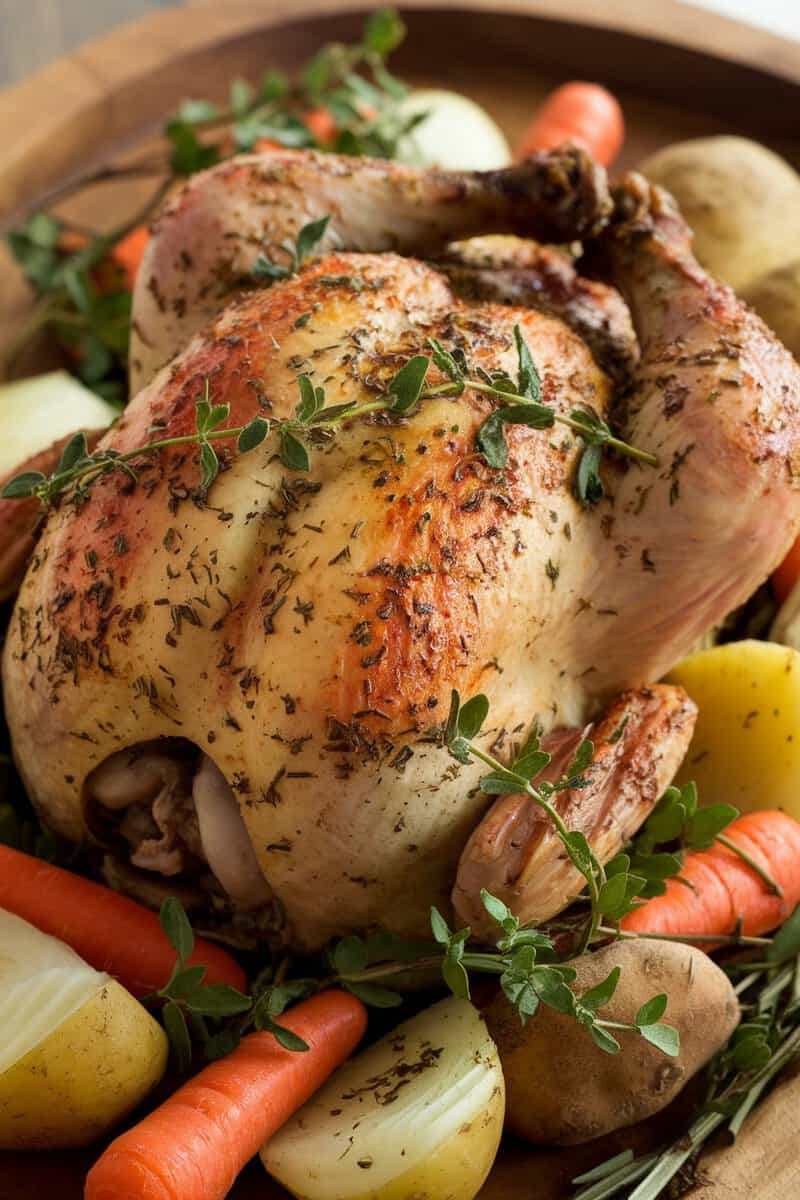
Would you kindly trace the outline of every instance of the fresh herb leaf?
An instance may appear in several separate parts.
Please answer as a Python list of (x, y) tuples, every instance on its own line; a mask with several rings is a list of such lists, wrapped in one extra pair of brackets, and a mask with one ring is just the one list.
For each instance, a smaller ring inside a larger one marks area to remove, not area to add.
[(580, 1004), (594, 1013), (599, 1009), (606, 1006), (614, 996), (620, 978), (621, 968), (616, 965), (606, 978), (592, 988), (583, 993), (579, 1000)]
[(239, 453), (246, 453), (253, 450), (265, 440), (270, 431), (270, 421), (264, 418), (256, 417), (242, 430), (237, 439), (237, 449)]
[(668, 996), (662, 993), (653, 997), (640, 1008), (636, 1015), (634, 1022), (637, 1026), (644, 1026), (654, 1024), (660, 1021), (666, 1010), (668, 1002)]
[(369, 1007), (382, 1008), (392, 1008), (400, 1006), (403, 1002), (403, 997), (399, 993), (371, 983), (343, 980), (343, 986)]
[(295, 260), (296, 267), (316, 251), (325, 234), (330, 221), (330, 215), (326, 215), (319, 219), (308, 223), (302, 227), (296, 239)]
[(23, 499), (36, 495), (39, 488), (47, 483), (47, 477), (39, 471), (26, 471), (12, 478), (4, 487), (1, 494), (3, 498), (12, 499)]
[(362, 938), (352, 935), (338, 942), (334, 948), (333, 955), (333, 965), (340, 975), (356, 974), (364, 970), (368, 964), (369, 958), (367, 947)]
[(183, 1074), (189, 1069), (192, 1059), (191, 1041), (189, 1035), (183, 1010), (176, 1002), (170, 1000), (165, 1005), (162, 1011), (162, 1018), (176, 1062), (177, 1070)]
[(181, 968), (192, 953), (194, 948), (194, 935), (189, 920), (181, 903), (177, 898), (170, 896), (165, 899), (160, 907), (159, 920), (163, 930), (177, 954)]
[(389, 385), (389, 393), (391, 400), (388, 411), (400, 415), (406, 415), (416, 406), (422, 391), (426, 374), (431, 361), (425, 356), (415, 356), (408, 361), (396, 374)]
[(236, 989), (228, 985), (222, 984), (209, 984), (198, 988), (188, 997), (186, 1002), (189, 1009), (198, 1015), (219, 1018), (235, 1015), (248, 1011), (251, 1006), (251, 998), (241, 993)]
[(674, 1027), (661, 1023), (638, 1026), (640, 1035), (664, 1054), (671, 1057), (677, 1057), (680, 1051), (680, 1043), (678, 1031)]
[[(541, 379), (533, 360), (519, 324), (515, 324), (513, 332), (518, 356), (518, 374), (517, 389), (520, 396), (524, 396), (533, 401), (540, 401), (542, 396)], [(536, 426), (540, 428), (545, 426)]]
[(307, 448), (299, 439), (283, 426), (280, 431), (279, 444), (279, 456), (281, 461), (289, 470), (305, 472), (310, 471), (310, 460)]

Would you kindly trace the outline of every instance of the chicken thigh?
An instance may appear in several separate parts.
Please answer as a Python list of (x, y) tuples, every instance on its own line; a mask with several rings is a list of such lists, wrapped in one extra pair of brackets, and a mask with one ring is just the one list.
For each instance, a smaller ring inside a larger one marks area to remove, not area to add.
[[(424, 933), (431, 903), (446, 909), (456, 877), (455, 907), (468, 916), (487, 881), (531, 920), (556, 913), (581, 887), (519, 798), (491, 803), (476, 787), (480, 769), (450, 761), (439, 744), (451, 688), (486, 693), (492, 705), (483, 743), (501, 754), (535, 721), (557, 741), (600, 718), (589, 808), (577, 793), (562, 792), (564, 810), (608, 859), (651, 808), (689, 743), (694, 709), (678, 688), (650, 688), (706, 628), (747, 597), (779, 560), (798, 530), (798, 367), (760, 322), (694, 263), (685, 226), (666, 197), (633, 175), (609, 199), (600, 170), (579, 153), (559, 151), (502, 175), (449, 177), (376, 163), (286, 153), (225, 165), (195, 180), (172, 202), (158, 223), (136, 296), (134, 370), (144, 386), (103, 444), (123, 452), (158, 436), (189, 434), (201, 396), (231, 406), (231, 424), (293, 414), (300, 373), (325, 389), (327, 404), (375, 398), (403, 364), (435, 338), (477, 369), (516, 373), (514, 326), (519, 324), (542, 379), (543, 399), (562, 414), (582, 405), (611, 414), (626, 439), (658, 456), (658, 468), (607, 461), (605, 499), (590, 508), (577, 501), (572, 484), (580, 444), (574, 434), (509, 426), (507, 467), (492, 469), (476, 451), (476, 434), (496, 402), (477, 390), (426, 399), (409, 419), (380, 413), (349, 422), (314, 449), (309, 474), (288, 472), (269, 443), (250, 455), (224, 454), (221, 475), (204, 495), (196, 446), (173, 446), (137, 463), (136, 478), (109, 474), (52, 513), (16, 606), (4, 659), (6, 703), (16, 757), (31, 795), (47, 821), (67, 837), (82, 838), (106, 760), (131, 747), (173, 737), (194, 748), (204, 805), (198, 834), (231, 842), (253, 893), (252, 861), (229, 826), (228, 782), (287, 941), (312, 948), (345, 931), (379, 926), (414, 936)], [(388, 250), (440, 254), (450, 238), (499, 230), (585, 242), (592, 269), (617, 287), (630, 306), (642, 353), (630, 393), (616, 392), (581, 337), (558, 316), (457, 295), (445, 269)], [(304, 222), (330, 214), (322, 255), (268, 288), (241, 287), (259, 253), (296, 236)], [(204, 853), (221, 878), (236, 871), (216, 840)], [(625, 720), (602, 719), (602, 709), (624, 690)], [(444, 382), (432, 365), (427, 384)]]

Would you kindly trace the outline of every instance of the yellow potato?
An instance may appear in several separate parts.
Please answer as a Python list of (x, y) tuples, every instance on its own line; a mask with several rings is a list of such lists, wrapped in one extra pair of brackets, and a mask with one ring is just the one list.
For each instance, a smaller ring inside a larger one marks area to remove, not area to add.
[(711, 273), (740, 291), (758, 278), (796, 257), (800, 233), (800, 177), (783, 158), (758, 143), (741, 137), (719, 136), (686, 141), (665, 147), (640, 164), (641, 172), (673, 194), (694, 233), (694, 250), (699, 260)]
[(494, 1161), (502, 1130), (505, 1106), (505, 1089), (496, 1049), (481, 1016), (469, 1002), (451, 997), (415, 1016), (342, 1067), (260, 1152), (266, 1169), (300, 1200), (471, 1200), (478, 1193)]
[(84, 1145), (112, 1129), (160, 1080), (166, 1065), (168, 1046), (163, 1029), (127, 991), (110, 977), (91, 968), (68, 947), (6, 911), (0, 909), (0, 1020), (4, 1034), (0, 1048), (0, 1149), (51, 1149)]
[(700, 804), (731, 803), (744, 812), (777, 808), (800, 820), (800, 653), (792, 648), (771, 643), (749, 640), (715, 647), (688, 657), (669, 674), (668, 681), (683, 686), (698, 706), (699, 714), (694, 736), (678, 777), (678, 782), (697, 781)]
[(741, 294), (743, 299), (750, 304), (796, 358), (800, 359), (800, 257), (772, 270), (750, 282)]

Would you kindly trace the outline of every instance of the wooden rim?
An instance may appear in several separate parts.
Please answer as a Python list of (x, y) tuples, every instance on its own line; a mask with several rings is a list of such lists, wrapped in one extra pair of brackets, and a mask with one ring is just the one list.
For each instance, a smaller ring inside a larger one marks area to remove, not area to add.
[[(222, 64), (226, 44), (291, 22), (345, 15), (339, 0), (307, 0), (300, 18), (295, 0), (271, 0), (268, 9), (256, 0), (231, 0), (223, 6), (205, 1), (195, 6), (154, 13), (87, 44), (15, 86), (0, 93), (0, 126), (5, 132), (0, 180), (0, 220), (34, 203), (75, 170), (76, 130), (82, 144), (94, 148), (81, 167), (100, 160), (156, 123), (176, 101), (176, 89), (183, 85), (188, 66), (213, 78), (215, 59)], [(514, 0), (404, 0), (404, 10), (472, 10), (600, 29), (658, 42), (800, 85), (800, 44), (675, 0), (635, 6), (624, 0)], [(367, 0), (347, 7), (351, 14), (382, 6), (379, 0)], [(709, 21), (713, 21), (714, 45), (706, 49)]]

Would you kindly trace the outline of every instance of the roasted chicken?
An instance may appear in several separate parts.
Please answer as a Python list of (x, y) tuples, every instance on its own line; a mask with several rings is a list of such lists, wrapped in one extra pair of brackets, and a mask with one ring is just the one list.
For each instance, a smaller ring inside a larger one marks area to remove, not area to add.
[[(691, 736), (694, 709), (680, 689), (652, 685), (707, 629), (751, 594), (789, 547), (799, 527), (800, 369), (762, 323), (693, 260), (688, 230), (667, 196), (632, 174), (609, 193), (602, 171), (580, 152), (562, 149), (499, 174), (460, 176), (304, 153), (274, 153), (228, 163), (192, 180), (159, 217), (136, 291), (132, 371), (140, 392), (102, 444), (122, 452), (158, 437), (192, 434), (198, 399), (230, 404), (230, 424), (294, 413), (300, 373), (325, 390), (327, 404), (375, 398), (410, 356), (427, 352), (429, 337), (462, 354), (472, 369), (516, 371), (514, 325), (520, 325), (543, 382), (543, 399), (563, 414), (582, 404), (607, 415), (623, 438), (658, 456), (658, 468), (606, 458), (604, 500), (586, 507), (573, 494), (579, 439), (569, 433), (508, 426), (508, 466), (493, 470), (476, 450), (476, 433), (498, 401), (478, 391), (426, 399), (409, 419), (381, 413), (351, 421), (314, 448), (309, 474), (288, 471), (270, 443), (246, 456), (227, 446), (218, 480), (203, 494), (197, 446), (180, 444), (136, 462), (136, 476), (109, 474), (51, 514), (12, 619), (4, 662), (6, 706), (19, 768), (43, 818), (68, 838), (92, 837), (148, 875), (167, 872), (172, 887), (203, 878), (238, 911), (266, 914), (274, 936), (312, 949), (336, 934), (373, 927), (424, 935), (431, 903), (456, 912), (481, 930), (480, 888), (488, 885), (528, 920), (542, 921), (567, 905), (583, 885), (529, 799), (505, 796), (494, 802), (475, 788), (483, 768), (450, 760), (440, 743), (451, 688), (488, 695), (491, 713), (481, 744), (503, 758), (538, 721), (559, 764), (588, 724), (597, 750), (588, 788), (559, 793), (562, 814), (608, 859), (643, 820), (676, 768)], [(452, 248), (454, 240), (498, 232), (584, 246), (586, 279), (562, 256), (509, 242)], [(319, 255), (294, 268), (289, 250), (306, 221), (331, 215)], [(290, 267), (284, 280), (255, 287), (251, 271), (260, 254)], [(445, 381), (431, 366), (428, 385)]]

